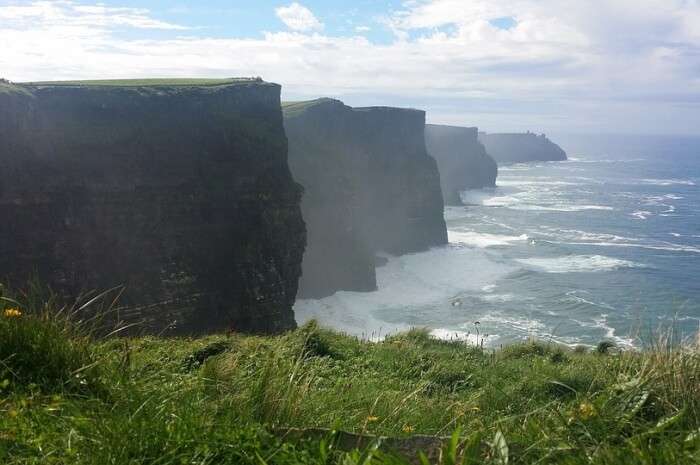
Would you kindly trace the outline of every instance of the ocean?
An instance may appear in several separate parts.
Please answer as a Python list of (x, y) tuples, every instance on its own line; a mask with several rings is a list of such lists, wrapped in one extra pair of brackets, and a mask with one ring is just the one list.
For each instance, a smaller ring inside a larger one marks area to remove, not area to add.
[(390, 258), (387, 264), (377, 270), (378, 291), (369, 293), (339, 292), (323, 300), (298, 300), (294, 308), (299, 324), (316, 318), (322, 325), (372, 340), (414, 327), (428, 327), (436, 337), (465, 340), (491, 347), (534, 337), (569, 345), (593, 345), (608, 339), (623, 347), (641, 347), (653, 341), (657, 333), (672, 330), (677, 340), (693, 337), (700, 329), (700, 138), (673, 136), (559, 136), (550, 137), (567, 151), (570, 161), (500, 166), (496, 188), (463, 192), (464, 207), (445, 208), (449, 245), (421, 253)]

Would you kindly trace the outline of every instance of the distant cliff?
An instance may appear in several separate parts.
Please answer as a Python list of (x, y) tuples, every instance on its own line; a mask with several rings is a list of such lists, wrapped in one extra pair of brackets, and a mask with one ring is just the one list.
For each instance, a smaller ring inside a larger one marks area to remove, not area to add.
[(381, 251), (397, 254), (421, 251), (447, 242), (439, 177), (435, 160), (427, 154), (424, 139), (425, 113), (421, 111), (383, 107), (351, 108), (336, 100), (323, 99), (314, 101), (284, 104), (285, 125), (289, 141), (289, 162), (294, 178), (305, 187), (302, 209), (308, 230), (308, 245), (304, 259), (299, 295), (307, 297), (321, 297), (342, 290), (367, 291), (376, 289), (375, 268), (375, 253)]
[(257, 332), (277, 332), (295, 326), (292, 312), (305, 244), (305, 229), (299, 206), (302, 191), (289, 172), (278, 85), (249, 80), (210, 81), (148, 80), (0, 85), (0, 280), (21, 286), (32, 273), (68, 297), (123, 284), (127, 287), (121, 303), (156, 325), (181, 315), (177, 332), (198, 332), (228, 328)]
[(299, 290), (299, 297), (324, 297), (338, 290), (369, 291), (376, 289), (375, 266), (375, 250), (367, 235), (368, 207), (369, 203), (368, 154), (363, 149), (363, 142), (357, 139), (357, 123), (353, 109), (336, 100), (324, 99), (311, 102), (303, 102), (284, 105), (285, 127), (289, 143), (289, 164), (295, 180), (305, 187), (301, 206), (308, 233), (308, 245), (305, 252)]
[(384, 107), (355, 108), (356, 115), (365, 124), (365, 133), (360, 135), (365, 141), (369, 159), (371, 235), (378, 249), (396, 255), (421, 251), (447, 243), (446, 226), (443, 215), (444, 205), (440, 187), (440, 176), (435, 159), (428, 154), (425, 143), (425, 111)]
[(485, 149), (478, 139), (478, 129), (462, 127), (437, 125), (426, 125), (426, 144), (429, 152), (436, 160), (439, 168), (442, 192), (446, 205), (462, 205), (460, 194), (463, 190), (494, 187), (498, 170), (496, 162), (487, 154)]
[(479, 139), (485, 147), (488, 154), (492, 156), (499, 164), (503, 164), (536, 161), (559, 161), (567, 159), (565, 151), (556, 144), (552, 142), (544, 135), (539, 135), (529, 133), (496, 134), (479, 133)]

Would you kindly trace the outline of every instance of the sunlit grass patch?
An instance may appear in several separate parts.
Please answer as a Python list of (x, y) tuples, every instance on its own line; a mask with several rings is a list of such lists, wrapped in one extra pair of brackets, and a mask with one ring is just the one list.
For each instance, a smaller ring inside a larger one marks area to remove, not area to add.
[[(416, 462), (421, 437), (437, 438), (444, 451), (425, 459), (427, 464), (642, 463), (657, 464), (698, 463), (700, 458), (700, 363), (697, 346), (671, 344), (667, 338), (645, 351), (577, 351), (553, 344), (530, 341), (491, 351), (462, 342), (435, 340), (427, 330), (418, 329), (371, 343), (318, 327), (314, 321), (288, 334), (272, 337), (225, 334), (196, 338), (118, 337), (84, 329), (80, 319), (66, 318), (48, 302), (30, 294), (21, 299), (4, 298), (0, 314), (3, 359), (12, 369), (0, 386), (0, 463), (153, 464), (318, 464), (359, 465), (407, 463), (387, 450), (378, 438), (388, 436), (402, 442)], [(347, 439), (358, 438), (360, 449), (352, 451)], [(90, 373), (86, 386), (77, 374)], [(279, 432), (298, 431), (294, 438)]]

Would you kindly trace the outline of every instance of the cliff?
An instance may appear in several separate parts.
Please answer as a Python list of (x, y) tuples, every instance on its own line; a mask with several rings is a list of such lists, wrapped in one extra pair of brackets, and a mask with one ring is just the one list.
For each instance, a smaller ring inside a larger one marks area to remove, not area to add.
[(70, 299), (83, 292), (125, 285), (122, 301), (128, 314), (138, 314), (156, 327), (178, 318), (177, 332), (200, 332), (227, 328), (256, 332), (276, 332), (294, 327), (293, 307), (305, 244), (305, 229), (299, 206), (302, 189), (293, 181), (287, 165), (287, 146), (280, 107), (280, 86), (256, 80), (146, 80), (2, 85), (0, 95), (0, 275), (2, 281), (21, 286), (33, 274)]
[(479, 133), (479, 139), (485, 147), (488, 154), (492, 156), (499, 164), (517, 163), (535, 161), (561, 161), (567, 159), (565, 151), (556, 144), (551, 141), (544, 135), (538, 135), (529, 133), (495, 134)]
[(440, 185), (440, 176), (435, 159), (428, 154), (425, 143), (425, 111), (384, 107), (355, 108), (357, 116), (365, 126), (365, 133), (360, 135), (367, 145), (366, 149), (369, 154), (370, 203), (370, 235), (378, 250), (396, 255), (421, 251), (447, 243), (446, 225), (444, 219), (444, 206)]
[(426, 125), (426, 144), (429, 152), (437, 161), (440, 177), (443, 198), (448, 205), (462, 205), (460, 192), (470, 189), (478, 189), (488, 187), (494, 187), (498, 170), (496, 162), (487, 154), (485, 149), (478, 139), (478, 128), (472, 128), (437, 125)]
[(425, 113), (421, 111), (382, 107), (352, 108), (336, 100), (322, 99), (314, 101), (284, 104), (285, 126), (289, 140), (289, 162), (294, 178), (306, 188), (301, 207), (308, 231), (308, 245), (304, 258), (299, 295), (305, 297), (323, 297), (339, 290), (368, 291), (376, 289), (375, 266), (375, 253), (381, 251), (398, 254), (420, 251), (447, 242), (437, 164), (427, 153), (424, 140)]
[(289, 142), (289, 165), (295, 180), (305, 188), (301, 206), (308, 233), (308, 245), (304, 255), (299, 290), (299, 297), (321, 298), (339, 290), (356, 291), (371, 291), (376, 289), (375, 264), (375, 251), (370, 240), (366, 237), (367, 209), (369, 202), (367, 153), (362, 150), (362, 142), (357, 140), (357, 122), (353, 110), (339, 101), (325, 99), (311, 102), (303, 102), (284, 105), (285, 128)]

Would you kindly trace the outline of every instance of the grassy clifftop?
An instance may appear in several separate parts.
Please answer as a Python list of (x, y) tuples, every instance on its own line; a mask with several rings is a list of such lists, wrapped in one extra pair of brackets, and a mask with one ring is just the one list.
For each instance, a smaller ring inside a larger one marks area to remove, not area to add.
[(200, 78), (151, 78), (149, 79), (125, 79), (103, 80), (85, 80), (51, 81), (23, 82), (18, 85), (25, 86), (57, 87), (68, 86), (99, 87), (200, 87), (256, 83), (263, 83), (262, 79), (254, 78), (230, 78), (222, 79)]
[[(550, 344), (531, 342), (489, 352), (463, 343), (438, 341), (419, 329), (373, 344), (318, 328), (313, 324), (278, 337), (252, 337), (234, 334), (191, 339), (137, 338), (91, 339), (85, 323), (76, 325), (69, 309), (58, 315), (45, 305), (5, 300), (0, 305), (0, 462), (10, 464), (292, 464), (398, 464), (405, 463), (524, 464), (547, 463), (584, 464), (687, 464), (700, 462), (700, 359), (696, 347), (660, 347), (646, 352), (607, 353), (572, 351)], [(430, 437), (453, 436), (453, 441), (438, 441), (443, 450), (420, 462), (417, 450), (435, 443)], [(348, 431), (356, 436), (326, 433), (317, 428)], [(389, 444), (405, 446), (401, 456), (391, 453)], [(397, 439), (372, 442), (376, 436), (389, 436)]]
[(0, 79), (0, 95), (27, 94), (29, 94), (26, 89), (22, 87)]

